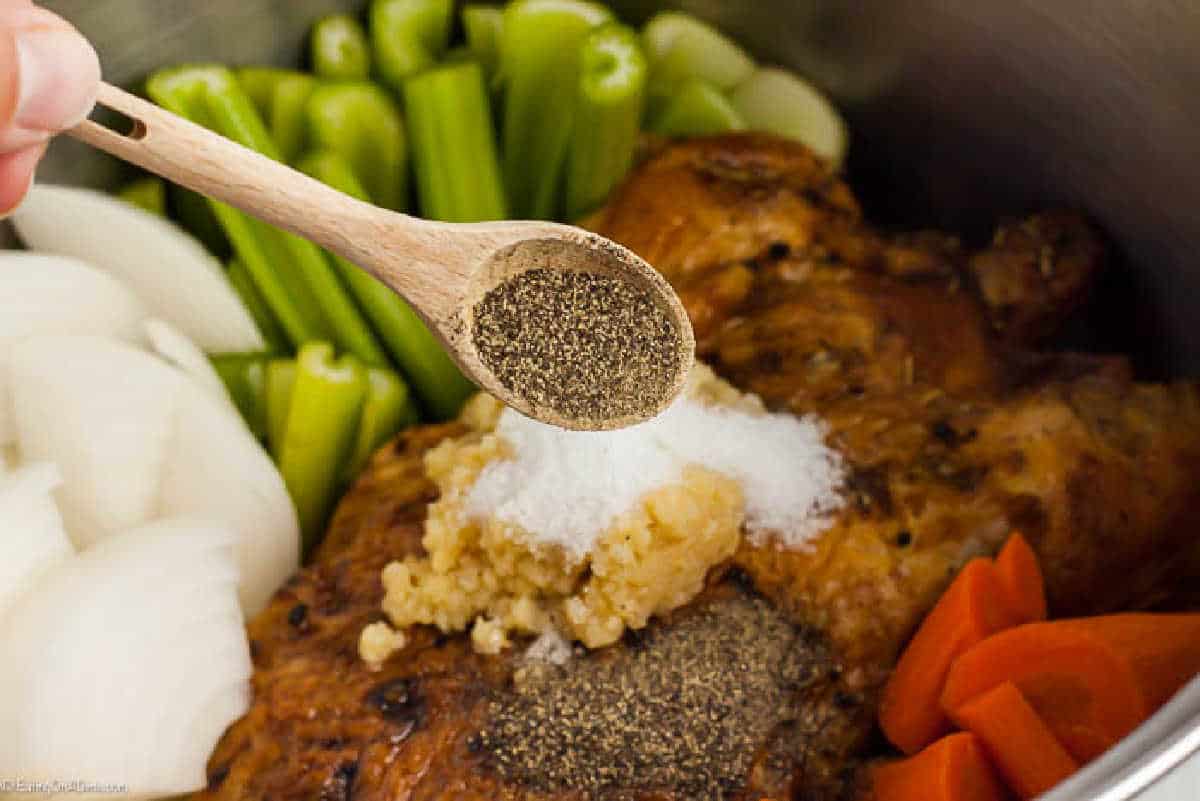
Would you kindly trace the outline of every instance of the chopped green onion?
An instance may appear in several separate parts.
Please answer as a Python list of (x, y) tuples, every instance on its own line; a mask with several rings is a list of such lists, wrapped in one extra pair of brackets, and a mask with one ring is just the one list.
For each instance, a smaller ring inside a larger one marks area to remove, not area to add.
[(442, 66), (409, 79), (404, 85), (404, 97), (413, 144), (420, 206), (424, 217), (449, 222), (469, 222), (504, 219), (508, 212), (498, 166), (490, 107), (481, 67), (473, 62)]
[(269, 449), (274, 459), (278, 462), (286, 430), (287, 419), (296, 372), (296, 359), (273, 359), (266, 364), (266, 391), (267, 439)]
[(447, 47), (452, 19), (453, 0), (375, 0), (370, 9), (370, 32), (379, 76), (388, 87), (399, 92), (405, 79), (431, 66)]
[(747, 129), (746, 123), (727, 97), (712, 85), (698, 80), (686, 82), (671, 99), (653, 126), (654, 131), (660, 135), (672, 137), (704, 136)]
[(604, 6), (581, 0), (517, 0), (505, 8), (500, 50), (500, 73), (504, 82), (505, 100), (503, 127), (503, 174), (512, 212), (519, 218), (550, 218), (558, 215), (568, 142), (572, 128), (578, 84), (579, 49), (590, 30), (613, 19), (610, 11)]
[(287, 352), (290, 348), (286, 335), (258, 290), (244, 264), (239, 259), (234, 259), (228, 265), (227, 274), (229, 281), (242, 303), (247, 309), (270, 349), (276, 352)]
[(307, 104), (307, 123), (310, 146), (315, 150), (326, 150), (338, 153), (348, 161), (359, 183), (365, 187), (371, 202), (388, 209), (403, 210), (407, 207), (408, 189), (408, 173), (406, 132), (400, 109), (388, 93), (371, 82), (323, 85), (314, 91)]
[(369, 79), (371, 68), (371, 50), (365, 30), (356, 18), (347, 14), (332, 14), (321, 19), (315, 24), (310, 37), (310, 57), (314, 73), (321, 78), (338, 81), (361, 81)]
[(776, 68), (763, 68), (758, 70), (734, 90), (730, 99), (751, 129), (764, 131), (796, 140), (806, 145), (836, 168), (840, 167), (847, 149), (848, 137), (846, 125), (832, 104), (813, 86), (792, 73)]
[(683, 12), (667, 11), (658, 14), (647, 23), (643, 32), (643, 42), (651, 70), (651, 92), (660, 95), (671, 95), (685, 82), (694, 79), (702, 80), (722, 90), (728, 90), (748, 78), (755, 67), (754, 61), (739, 45), (709, 24)]
[(345, 478), (347, 482), (353, 481), (360, 473), (377, 449), (404, 427), (406, 419), (410, 419), (412, 406), (408, 388), (402, 379), (392, 371), (373, 367), (368, 372), (368, 391), (363, 407), (353, 452), (347, 464)]
[(225, 385), (230, 395), (250, 430), (260, 440), (266, 439), (268, 431), (267, 396), (267, 365), (270, 357), (266, 354), (221, 354), (210, 357), (213, 366)]
[[(474, 391), (473, 385), (462, 375), (434, 336), (407, 303), (389, 288), (349, 262), (335, 257), (335, 261), (345, 282), (372, 323), (391, 355), (412, 384), (424, 407), (434, 419), (448, 419), (457, 414), (463, 403)], [(367, 199), (367, 195), (345, 160), (335, 153), (324, 151), (311, 155), (301, 162), (301, 169), (311, 176), (357, 199)]]
[[(295, 346), (317, 339), (332, 340), (343, 349), (374, 365), (387, 364), (386, 356), (322, 251), (307, 241), (274, 228), (224, 204), (213, 201), (212, 208), (256, 286)], [(282, 156), (250, 98), (229, 69), (219, 66), (187, 66), (158, 72), (147, 82), (148, 95), (162, 106), (278, 161)]]
[(166, 190), (163, 180), (155, 177), (144, 177), (131, 182), (118, 191), (118, 197), (125, 201), (146, 211), (159, 216), (166, 216)]
[(335, 360), (333, 346), (328, 343), (312, 342), (302, 347), (296, 359), (295, 374), (278, 459), (279, 470), (296, 507), (305, 547), (311, 547), (319, 538), (334, 501), (345, 466), (353, 451), (363, 406), (368, 393), (367, 370), (359, 360), (348, 354)]
[(633, 162), (645, 96), (647, 68), (636, 33), (625, 25), (611, 24), (602, 27), (590, 34), (583, 44), (576, 119), (569, 149), (566, 188), (566, 211), (568, 219), (575, 219), (601, 205), (615, 185), (624, 178)]
[(483, 68), (488, 76), (495, 75), (498, 66), (500, 44), (503, 28), (503, 11), (499, 6), (467, 5), (460, 11), (467, 47)]

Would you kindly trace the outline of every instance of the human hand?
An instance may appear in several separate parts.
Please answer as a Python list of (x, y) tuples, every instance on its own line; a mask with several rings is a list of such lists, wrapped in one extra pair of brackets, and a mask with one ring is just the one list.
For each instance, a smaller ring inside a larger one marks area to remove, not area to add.
[(35, 169), (52, 135), (74, 126), (89, 114), (94, 104), (100, 75), (99, 61), (91, 45), (65, 20), (27, 0), (0, 0), (0, 216), (19, 205), (32, 182)]

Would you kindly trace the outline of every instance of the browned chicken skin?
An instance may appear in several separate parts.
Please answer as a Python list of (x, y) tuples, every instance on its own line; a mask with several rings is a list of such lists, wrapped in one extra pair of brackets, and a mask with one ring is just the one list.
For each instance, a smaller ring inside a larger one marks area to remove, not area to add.
[[(731, 598), (762, 594), (802, 632), (808, 673), (796, 686), (794, 709), (756, 747), (743, 780), (721, 788), (727, 798), (833, 799), (853, 796), (856, 763), (870, 737), (876, 697), (904, 641), (957, 569), (972, 555), (993, 552), (1014, 527), (1026, 533), (1042, 558), (1054, 613), (1078, 614), (1162, 603), (1197, 558), (1194, 536), (1200, 490), (1200, 393), (1191, 385), (1156, 387), (1133, 384), (1122, 359), (1041, 355), (1032, 350), (1082, 298), (1103, 254), (1092, 230), (1074, 215), (1044, 215), (1002, 231), (987, 250), (969, 254), (953, 239), (933, 232), (887, 238), (864, 225), (851, 192), (803, 148), (770, 139), (748, 136), (699, 140), (670, 147), (646, 162), (591, 225), (654, 262), (679, 291), (696, 326), (700, 357), (742, 389), (760, 394), (772, 408), (821, 414), (850, 467), (846, 507), (810, 552), (744, 545), (698, 600), (637, 639), (583, 658), (620, 660), (625, 649), (655, 647), (655, 632), (697, 609), (718, 609)], [(570, 787), (538, 790), (503, 776), (480, 738), (491, 700), (508, 691), (517, 658), (477, 656), (462, 636), (445, 637), (423, 627), (409, 632), (410, 645), (373, 674), (356, 656), (357, 637), (364, 624), (380, 619), (380, 570), (389, 560), (420, 552), (421, 523), (434, 490), (422, 473), (421, 454), (456, 427), (421, 428), (381, 451), (343, 503), (313, 563), (294, 577), (250, 627), (255, 664), (253, 709), (222, 740), (210, 763), (208, 797), (227, 799), (583, 799)], [(690, 797), (677, 788), (642, 786), (627, 776), (598, 795), (648, 801)]]

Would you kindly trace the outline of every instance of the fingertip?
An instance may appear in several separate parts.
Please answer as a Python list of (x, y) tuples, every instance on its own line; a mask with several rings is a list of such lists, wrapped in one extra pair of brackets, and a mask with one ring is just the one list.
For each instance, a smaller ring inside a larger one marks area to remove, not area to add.
[(46, 150), (46, 144), (39, 144), (11, 153), (0, 155), (0, 219), (8, 216), (19, 206), (33, 183), (37, 166)]

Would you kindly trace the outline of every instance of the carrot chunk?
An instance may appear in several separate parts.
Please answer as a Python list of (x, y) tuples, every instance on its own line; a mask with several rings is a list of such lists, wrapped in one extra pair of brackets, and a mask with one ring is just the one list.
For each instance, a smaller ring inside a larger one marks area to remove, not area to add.
[(876, 766), (873, 770), (874, 801), (1004, 801), (1008, 797), (975, 736), (969, 733), (957, 733), (939, 740), (913, 757)]
[(1022, 799), (1031, 799), (1049, 790), (1078, 770), (1079, 766), (1012, 682), (1004, 682), (953, 711), (954, 723), (978, 737), (985, 751), (1011, 789)]
[(1043, 621), (1047, 619), (1047, 603), (1043, 576), (1035, 553), (1021, 533), (1013, 533), (995, 560), (998, 578), (1005, 597), (1021, 623)]
[(925, 619), (900, 659), (883, 692), (879, 716), (881, 728), (890, 741), (906, 754), (912, 755), (950, 730), (949, 721), (938, 703), (950, 667), (955, 658), (990, 635), (1016, 623), (1000, 585), (993, 561), (979, 557), (966, 565)]
[(1074, 759), (1082, 765), (1102, 753), (1134, 729), (1200, 670), (1200, 614), (1139, 614), (1135, 613), (1027, 624), (997, 634), (975, 645), (956, 659), (948, 675), (941, 697), (942, 710), (957, 716), (963, 706), (1004, 682), (1012, 682)]

